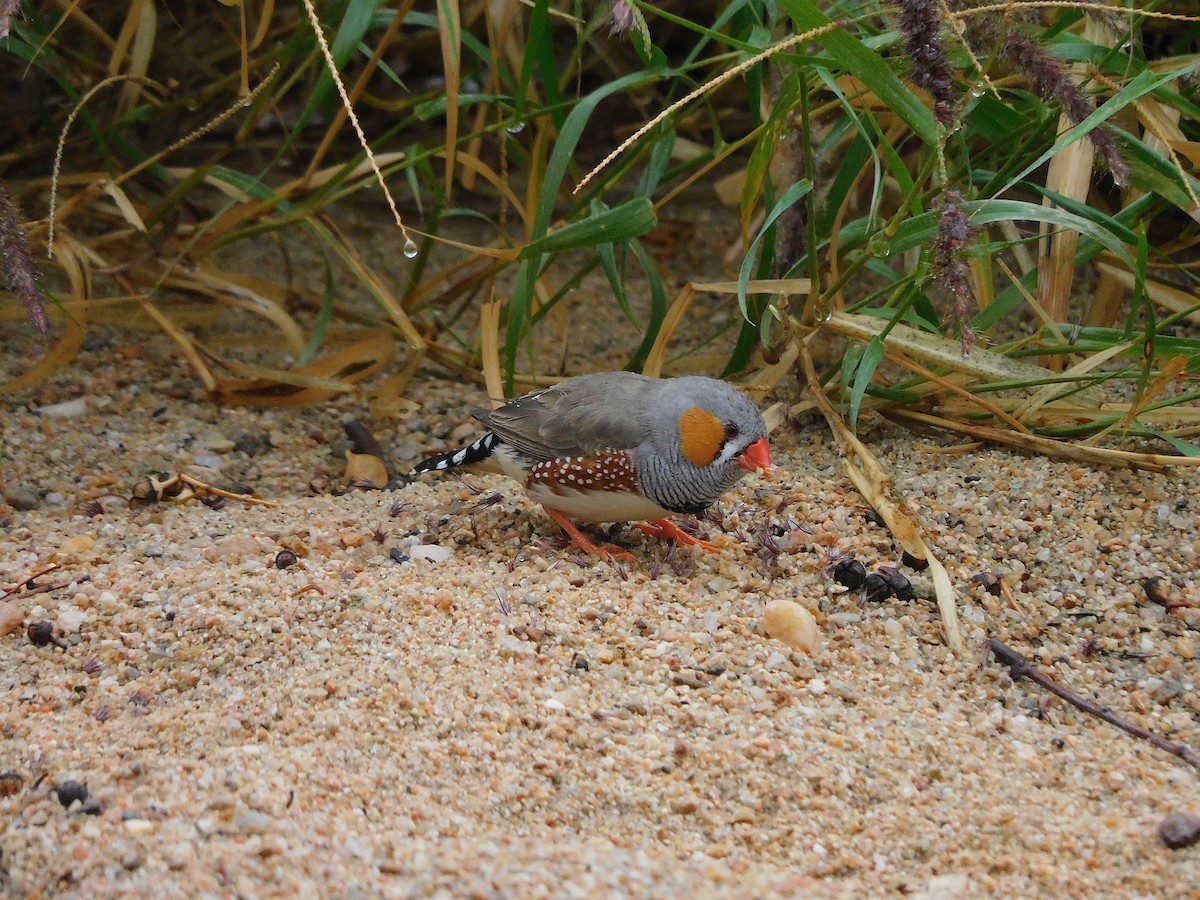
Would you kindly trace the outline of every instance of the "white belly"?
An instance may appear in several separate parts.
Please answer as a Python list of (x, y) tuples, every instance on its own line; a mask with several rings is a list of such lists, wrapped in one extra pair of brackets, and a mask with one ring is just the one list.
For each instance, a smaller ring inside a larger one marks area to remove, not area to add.
[(569, 489), (556, 493), (543, 486), (535, 486), (528, 489), (529, 496), (544, 506), (561, 512), (569, 519), (580, 522), (593, 523), (653, 520), (673, 515), (649, 499), (633, 494), (621, 492), (596, 492), (587, 494)]

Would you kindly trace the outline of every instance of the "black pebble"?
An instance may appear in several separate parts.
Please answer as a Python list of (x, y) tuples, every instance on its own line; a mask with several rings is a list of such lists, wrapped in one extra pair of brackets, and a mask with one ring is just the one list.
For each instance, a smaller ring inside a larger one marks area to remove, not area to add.
[(296, 565), (298, 561), (297, 555), (291, 550), (285, 549), (278, 552), (274, 561), (275, 566), (279, 569), (284, 569)]
[(402, 564), (409, 561), (409, 557), (402, 552), (397, 548), (392, 548), (389, 553), (389, 557), (398, 564)]
[(56, 785), (54, 789), (60, 802), (64, 808), (69, 808), (73, 802), (78, 801), (82, 803), (88, 799), (89, 793), (86, 784), (73, 780), (67, 780)]

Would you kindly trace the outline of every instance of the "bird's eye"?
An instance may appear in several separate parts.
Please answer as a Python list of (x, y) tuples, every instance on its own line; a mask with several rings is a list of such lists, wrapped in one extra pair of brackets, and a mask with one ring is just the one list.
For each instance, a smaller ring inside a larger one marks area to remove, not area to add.
[(739, 433), (739, 429), (737, 425), (731, 422), (724, 424), (724, 436), (727, 441), (737, 437)]

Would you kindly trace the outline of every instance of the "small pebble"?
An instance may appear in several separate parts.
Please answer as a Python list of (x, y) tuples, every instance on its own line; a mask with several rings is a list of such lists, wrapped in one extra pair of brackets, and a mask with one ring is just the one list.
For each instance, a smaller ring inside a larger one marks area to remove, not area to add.
[(96, 543), (96, 539), (90, 535), (74, 535), (63, 542), (58, 551), (63, 554), (72, 554), (83, 553), (88, 551), (95, 547)]
[(1158, 833), (1164, 844), (1171, 849), (1180, 849), (1188, 847), (1200, 841), (1200, 817), (1194, 814), (1182, 812), (1177, 812), (1169, 815), (1163, 819), (1159, 826)]
[(88, 406), (85, 397), (81, 397), (41, 407), (37, 410), (41, 415), (53, 418), (71, 418), (83, 415), (88, 412)]
[(409, 555), (415, 559), (423, 559), (432, 562), (444, 562), (451, 557), (452, 551), (448, 548), (436, 545), (429, 545), (419, 544), (410, 548)]
[(239, 831), (250, 834), (262, 834), (269, 830), (271, 823), (271, 817), (264, 813), (257, 811), (243, 808), (239, 808), (234, 814), (232, 820), (233, 824)]
[(143, 818), (134, 818), (125, 820), (122, 824), (125, 831), (131, 835), (138, 836), (143, 836), (151, 834), (156, 830), (154, 821)]
[(778, 599), (768, 604), (764, 610), (763, 620), (767, 632), (771, 637), (781, 641), (794, 649), (810, 653), (816, 650), (820, 644), (820, 633), (814, 617), (806, 608), (790, 600)]
[(233, 448), (249, 456), (254, 456), (262, 451), (267, 444), (267, 440), (262, 434), (244, 430), (235, 434), (233, 441)]
[(284, 569), (289, 568), (297, 564), (298, 560), (297, 555), (289, 549), (285, 549), (278, 552), (275, 557), (274, 564), (277, 569)]
[(984, 572), (972, 577), (971, 581), (975, 584), (979, 586), (987, 593), (994, 596), (999, 596), (1001, 592), (1001, 580), (1000, 576), (993, 572)]
[(1154, 603), (1166, 606), (1170, 604), (1172, 597), (1172, 587), (1169, 580), (1161, 576), (1152, 576), (1143, 580), (1142, 585), (1147, 599)]
[(56, 785), (53, 789), (63, 807), (68, 808), (76, 801), (83, 803), (88, 799), (89, 793), (86, 784), (73, 780), (66, 780)]
[(24, 620), (24, 614), (19, 604), (11, 600), (0, 601), (0, 637), (6, 636), (19, 630)]
[(82, 626), (88, 619), (88, 615), (86, 611), (75, 607), (68, 607), (59, 613), (56, 622), (59, 630), (65, 634), (71, 634), (79, 631)]
[(41, 502), (41, 497), (35, 489), (24, 486), (14, 486), (9, 488), (6, 494), (7, 503), (15, 510), (22, 511), (28, 511), (37, 509)]
[(0, 775), (0, 798), (4, 798), (13, 796), (19, 792), (23, 786), (24, 782), (23, 778), (19, 773), (12, 771), (6, 771)]

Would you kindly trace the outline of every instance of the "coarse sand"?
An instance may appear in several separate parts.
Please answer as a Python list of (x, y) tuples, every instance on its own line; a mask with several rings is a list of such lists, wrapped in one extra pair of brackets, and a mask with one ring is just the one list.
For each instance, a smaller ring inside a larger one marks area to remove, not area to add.
[[(468, 411), (483, 392), (423, 372), (396, 421), (373, 420), (356, 397), (302, 410), (221, 409), (206, 401), (164, 339), (100, 333), (71, 367), (0, 413), (4, 479), (15, 508), (0, 513), (0, 771), (0, 880), (10, 895), (101, 897), (1062, 897), (1197, 896), (1200, 847), (1168, 850), (1156, 830), (1167, 813), (1200, 810), (1197, 772), (1178, 759), (1054, 699), (983, 654), (987, 637), (1003, 640), (1060, 683), (1138, 724), (1195, 747), (1200, 744), (1196, 671), (1200, 609), (1149, 602), (1142, 580), (1161, 575), (1174, 602), (1195, 604), (1200, 475), (1100, 469), (986, 448), (951, 455), (930, 451), (949, 442), (865, 420), (862, 433), (919, 515), (954, 580), (967, 648), (956, 654), (944, 647), (927, 574), (906, 569), (917, 599), (862, 602), (829, 574), (838, 556), (900, 567), (900, 552), (844, 476), (836, 445), (819, 419), (790, 424), (773, 435), (774, 479), (746, 478), (699, 527), (722, 552), (677, 551), (628, 529), (613, 536), (638, 557), (620, 569), (564, 549), (556, 525), (501, 477), (431, 477), (395, 490), (312, 496), (309, 485), (338, 482), (348, 417), (364, 419), (401, 466), (472, 435)], [(163, 470), (246, 483), (279, 506), (127, 503), (134, 481)], [(818, 620), (822, 644), (809, 654), (766, 635), (763, 607), (782, 598), (804, 605)], [(64, 809), (54, 788), (83, 781), (88, 797)], [(50, 621), (57, 643), (33, 644), (27, 627)], [(27, 348), (5, 349), (9, 378)]]

